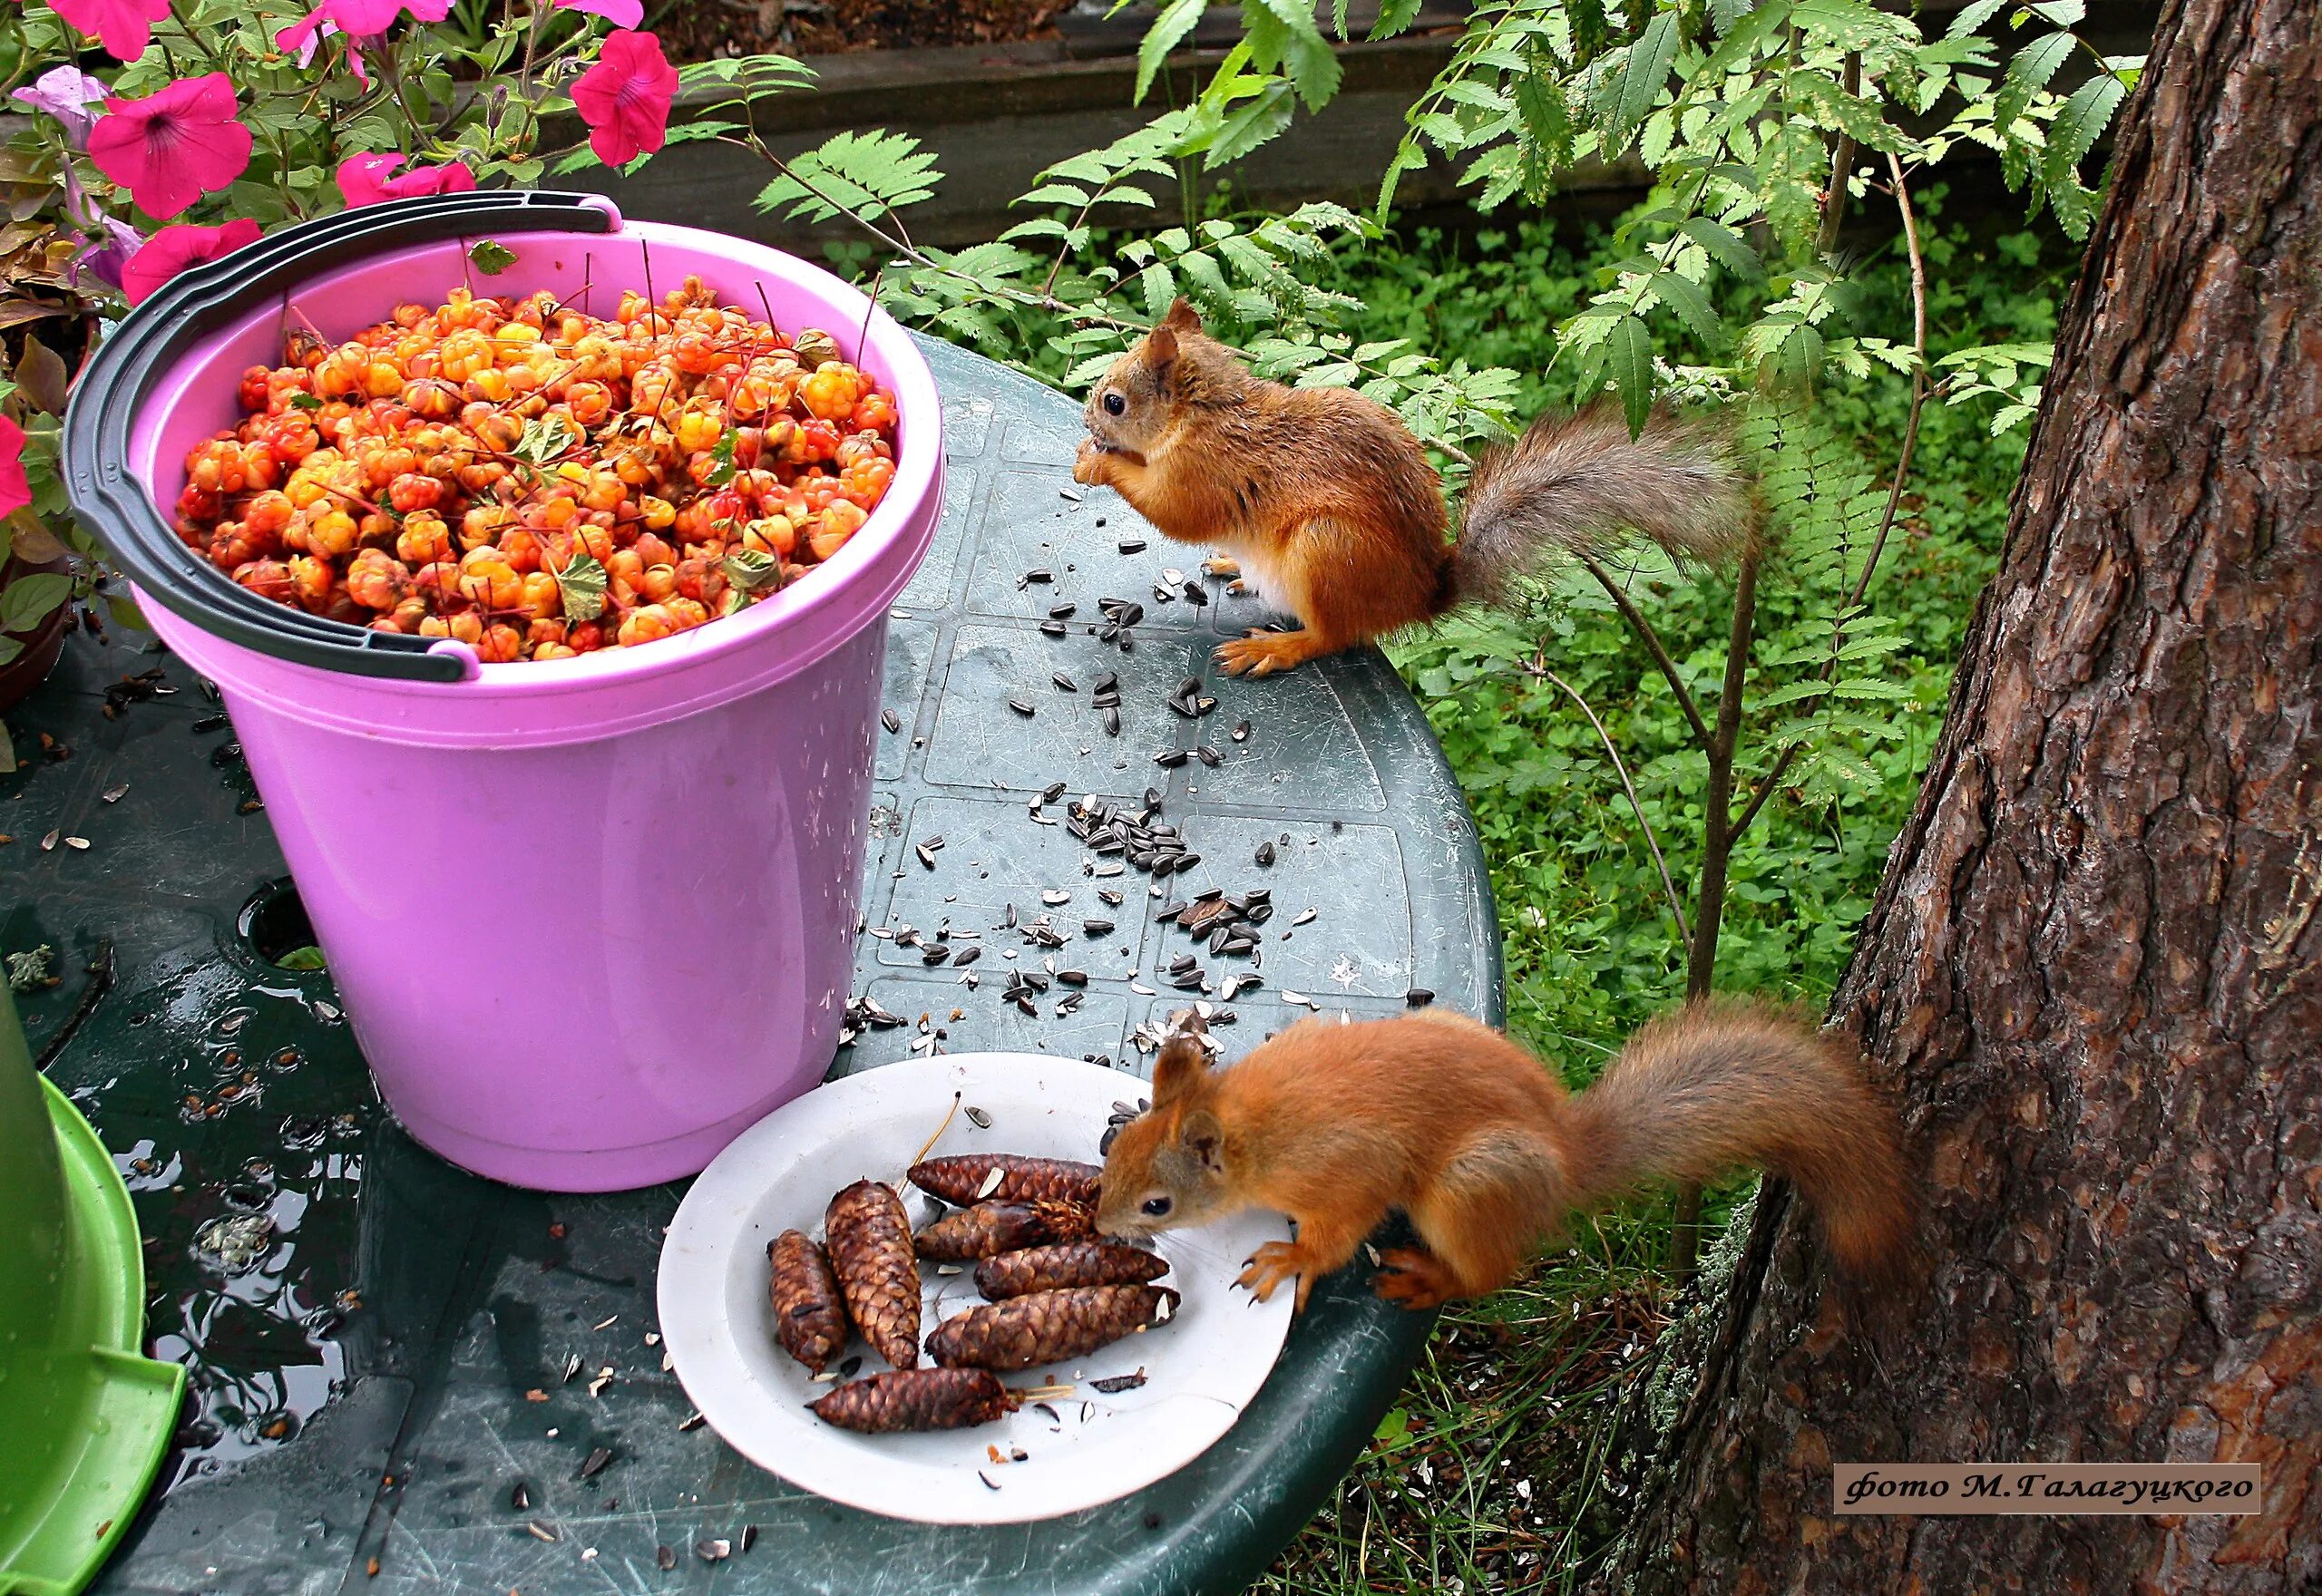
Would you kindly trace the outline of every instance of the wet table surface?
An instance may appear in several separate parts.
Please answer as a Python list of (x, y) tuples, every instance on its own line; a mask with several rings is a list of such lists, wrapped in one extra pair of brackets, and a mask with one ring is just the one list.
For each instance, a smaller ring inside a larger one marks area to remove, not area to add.
[[(756, 1468), (697, 1423), (655, 1333), (654, 1264), (683, 1184), (594, 1197), (528, 1193), (468, 1176), (415, 1144), (379, 1105), (323, 972), (280, 969), (265, 958), (300, 934), (277, 848), (223, 715), (183, 666), (122, 631), (77, 637), (51, 682), (9, 717), (24, 769), (0, 778), (0, 950), (53, 947), (58, 983), (20, 998), (35, 1056), (94, 1122), (129, 1182), (147, 1240), (149, 1350), (190, 1366), (188, 1408), (160, 1489), (95, 1588), (103, 1592), (478, 1592), (1231, 1591), (1258, 1574), (1304, 1523), (1371, 1434), (1430, 1326), (1375, 1301), (1355, 1270), (1323, 1284), (1262, 1393), (1223, 1441), (1179, 1474), (1113, 1504), (1049, 1523), (966, 1531), (895, 1522), (822, 1502)], [(1500, 1005), (1498, 939), (1471, 822), (1420, 713), (1383, 658), (1361, 653), (1255, 683), (1214, 673), (1208, 650), (1264, 616), (1213, 579), (1193, 602), (1201, 551), (1166, 543), (1111, 493), (1071, 485), (1076, 407), (988, 361), (930, 343), (946, 411), (949, 491), (934, 547), (893, 614), (863, 911), (867, 927), (1000, 924), (1009, 902), (1029, 920), (1049, 887), (1121, 890), (1114, 936), (1070, 939), (1091, 978), (1076, 1011), (1058, 1016), (1063, 988), (1010, 1003), (1002, 966), (971, 987), (892, 937), (860, 939), (857, 990), (906, 1023), (865, 1029), (834, 1062), (840, 1075), (932, 1050), (1042, 1049), (1150, 1075), (1138, 1034), (1196, 996), (1169, 984), (1174, 960), (1195, 953), (1215, 999), (1228, 974), (1256, 974), (1217, 1033), (1230, 1057), (1304, 1013), (1395, 1014), (1414, 988), (1496, 1021)], [(1170, 895), (1269, 887), (1276, 910), (1254, 956), (1216, 958), (1169, 922), (1147, 877), (1087, 852), (1064, 826), (1033, 823), (1030, 802), (1053, 783), (1137, 803), (1151, 786), (1202, 859)], [(1142, 604), (1129, 652), (1097, 635), (1104, 597)], [(1192, 675), (1217, 707), (1189, 720), (1165, 702)], [(1108, 736), (1091, 685), (1117, 673), (1122, 728)], [(917, 843), (940, 834), (939, 869), (922, 868)], [(379, 869), (414, 868), (382, 837)], [(732, 1554), (711, 1562), (696, 1547), (722, 1538)], [(477, 1068), (506, 1040), (477, 1036)], [(1074, 604), (1059, 638), (1040, 623)]]

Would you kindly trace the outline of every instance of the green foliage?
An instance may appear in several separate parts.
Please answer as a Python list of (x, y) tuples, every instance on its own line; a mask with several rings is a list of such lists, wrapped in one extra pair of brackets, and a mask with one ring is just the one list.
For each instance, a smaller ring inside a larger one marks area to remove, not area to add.
[[(1657, 391), (1723, 392), (1755, 384), (1806, 387), (1860, 355), (1848, 282), (1829, 260), (1832, 220), (1849, 197), (1901, 204), (1909, 181), (1964, 141), (1996, 150), (2011, 182), (2054, 209), (2068, 236), (2083, 237), (2094, 212), (2083, 170), (2142, 66), (2139, 60), (2102, 57), (2071, 31), (2084, 9), (2073, 0), (2016, 5), (1977, 0), (1931, 40), (1908, 15), (1857, 0), (1658, 0), (1615, 8), (1596, 0), (1488, 0), (1474, 8), (1451, 60), (1408, 111), (1405, 133), (1381, 181), (1376, 211), (1383, 220), (1406, 174), (1448, 160), (1488, 211), (1518, 199), (1538, 203), (1578, 164), (1637, 162), (1651, 175), (1655, 200), (1617, 232), (1596, 291), (1565, 321), (1551, 358), (1576, 360), (1588, 384), (1612, 384), (1636, 428)], [(1204, 99), (1224, 87), (1255, 102), (1284, 83), (1313, 102), (1294, 70), (1270, 66), (1271, 8), (1244, 6), (1247, 57), (1220, 65)], [(1390, 8), (1373, 37), (1408, 28), (1413, 8)], [(2005, 14), (2006, 29), (2033, 35), (2010, 55), (1993, 32)], [(1889, 336), (1881, 355), (1907, 372), (1912, 347)], [(2068, 95), (2052, 90), (2073, 63), (2089, 73)]]
[[(1809, 734), (1809, 749), (1735, 851), (1719, 963), (1721, 985), (1820, 1004), (1840, 974), (1937, 730), (1972, 597), (1991, 571), (2024, 435), (1993, 436), (1981, 402), (1927, 409), (1914, 476), (1866, 614), (1849, 620), (1835, 687), (1820, 686), (1843, 592), (1859, 574), (1866, 532), (1883, 512), (1892, 452), (1908, 406), (1908, 377), (1875, 362), (1862, 375), (1834, 377), (1809, 411), (1769, 409), (1744, 427), (1783, 528), (1778, 577), (1760, 588), (1760, 634), (1740, 777), (1761, 776), (1790, 735)], [(1518, 615), (1461, 618), (1390, 651), (1417, 689), (1478, 818), (1500, 910), (1514, 1026), (1578, 1081), (1588, 1079), (1623, 1033), (1684, 992), (1684, 965), (1649, 849), (1595, 734), (1559, 689), (1529, 668), (1539, 658), (1587, 697), (1623, 751), (1680, 885), (1697, 869), (1706, 766), (1668, 687), (1593, 582), (1562, 582)], [(1372, 250), (1324, 282), (1366, 302), (1357, 336), (1412, 338), (1529, 373), (1514, 401), (1520, 412), (1575, 398), (1576, 375), (1551, 367), (1554, 315), (1585, 298), (1601, 235), (1566, 246), (1543, 223), (1459, 239), (1422, 232), (1409, 251)], [(1957, 229), (1929, 238), (1931, 346), (1940, 356), (1991, 337), (2044, 350), (2065, 262), (2042, 264), (2033, 234), (1979, 243)], [(1689, 680), (1713, 683), (1722, 671), (1732, 585), (1638, 562), (1630, 584)], [(1888, 314), (1908, 302), (1905, 268), (1890, 252), (1859, 273), (1867, 310)]]
[[(880, 302), (891, 311), (1068, 387), (1090, 382), (1180, 296), (1195, 304), (1217, 336), (1244, 349), (1262, 374), (1306, 385), (1352, 385), (1400, 412), (1421, 437), (1457, 452), (1513, 432), (1516, 373), (1436, 357), (1413, 342), (1358, 340), (1341, 325), (1361, 307), (1348, 296), (1320, 286), (1336, 246), (1377, 240), (1380, 226), (1337, 204), (1308, 203), (1286, 214), (1199, 218), (1108, 245), (1098, 238), (1096, 213), (1156, 208), (1152, 180), (1173, 180), (1186, 152), (1231, 136), (1237, 114), (1230, 92), (1169, 112), (1107, 146), (1074, 156), (1042, 171), (1017, 204), (1036, 212), (990, 241), (955, 251), (914, 244), (896, 210), (939, 181), (931, 156), (910, 135), (841, 133), (809, 153), (784, 160), (752, 138), (749, 141), (777, 170), (759, 206), (815, 219), (844, 214), (871, 235), (883, 263), (877, 276)], [(839, 255), (859, 267), (868, 257)]]
[(815, 151), (800, 156), (762, 190), (756, 202), (758, 209), (817, 222), (845, 212), (871, 221), (883, 219), (894, 209), (931, 197), (936, 178), (932, 155), (919, 149), (917, 141), (907, 135), (846, 131), (834, 136)]

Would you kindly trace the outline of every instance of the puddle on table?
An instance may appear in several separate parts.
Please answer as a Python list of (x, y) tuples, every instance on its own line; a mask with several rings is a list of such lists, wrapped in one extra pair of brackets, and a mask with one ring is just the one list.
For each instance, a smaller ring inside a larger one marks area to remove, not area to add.
[[(89, 1036), (90, 1056), (114, 1066), (72, 1090), (113, 1148), (146, 1237), (147, 1346), (153, 1356), (186, 1366), (190, 1393), (163, 1478), (171, 1485), (218, 1471), (293, 1439), (346, 1385), (368, 1342), (360, 1289), (363, 1189), (372, 1134), (384, 1116), (326, 978), (254, 973), (246, 963), (214, 958), (167, 971), (145, 989), (119, 996), (112, 1034)], [(146, 1061), (139, 1070), (117, 1068), (125, 1056)]]

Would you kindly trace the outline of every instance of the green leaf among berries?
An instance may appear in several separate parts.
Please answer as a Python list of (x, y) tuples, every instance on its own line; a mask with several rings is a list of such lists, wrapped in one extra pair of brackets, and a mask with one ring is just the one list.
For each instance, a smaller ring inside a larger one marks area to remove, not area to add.
[(568, 561), (562, 569), (553, 572), (559, 589), (564, 615), (568, 620), (576, 623), (595, 620), (603, 613), (609, 576), (604, 566), (593, 557), (583, 553)]

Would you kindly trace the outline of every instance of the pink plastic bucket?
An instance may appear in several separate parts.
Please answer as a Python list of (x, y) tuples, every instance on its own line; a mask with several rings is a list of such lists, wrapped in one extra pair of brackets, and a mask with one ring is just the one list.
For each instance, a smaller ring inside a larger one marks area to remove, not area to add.
[[(927, 365), (900, 326), (876, 313), (859, 362), (895, 392), (901, 415), (896, 482), (867, 524), (813, 578), (734, 617), (657, 643), (549, 663), (477, 665), (463, 647), (465, 680), (408, 681), (294, 663), (228, 640), (170, 606), (143, 606), (167, 643), (219, 685), (356, 1034), (387, 1103), (416, 1139), (468, 1170), (521, 1185), (576, 1192), (634, 1187), (694, 1173), (741, 1130), (818, 1081), (831, 1061), (849, 991), (889, 606), (919, 564), (941, 510), (940, 403)], [(468, 281), (480, 292), (551, 291), (605, 314), (627, 287), (669, 287), (698, 274), (727, 302), (756, 308), (760, 289), (785, 330), (818, 326), (852, 349), (871, 309), (862, 295), (824, 272), (770, 248), (707, 232), (629, 222), (610, 232), (492, 232), (377, 250), (259, 301), (170, 363), (130, 423), (127, 468), (165, 511), (181, 486), (188, 449), (236, 420), (239, 374), (279, 360), (285, 317), (299, 316), (335, 338)], [(502, 242), (515, 262), (487, 279), (465, 261), (476, 237)]]

